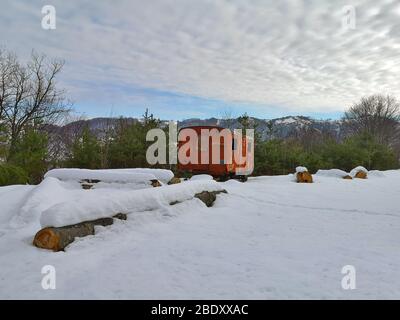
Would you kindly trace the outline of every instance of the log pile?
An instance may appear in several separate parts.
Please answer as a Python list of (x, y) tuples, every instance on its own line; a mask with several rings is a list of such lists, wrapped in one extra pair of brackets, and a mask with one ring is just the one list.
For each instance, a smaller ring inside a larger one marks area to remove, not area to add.
[[(33, 245), (40, 248), (56, 251), (63, 251), (69, 244), (73, 242), (76, 237), (82, 237), (95, 234), (95, 226), (104, 226), (113, 225), (114, 219), (127, 220), (127, 214), (119, 213), (112, 217), (102, 218), (90, 221), (85, 221), (77, 224), (60, 227), (47, 227), (36, 233), (33, 241)], [(200, 199), (207, 207), (211, 207), (216, 199), (216, 195), (220, 193), (227, 193), (225, 189), (220, 191), (205, 191), (195, 194), (194, 197)], [(173, 205), (179, 203), (177, 200), (169, 205)]]

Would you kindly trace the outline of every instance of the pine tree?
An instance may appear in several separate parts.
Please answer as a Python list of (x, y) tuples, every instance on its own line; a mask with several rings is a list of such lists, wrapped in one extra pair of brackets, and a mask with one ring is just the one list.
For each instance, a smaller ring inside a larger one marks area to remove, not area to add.
[(47, 165), (46, 161), (47, 155), (47, 147), (48, 139), (46, 134), (33, 129), (28, 129), (16, 142), (13, 152), (8, 161), (11, 164), (23, 168), (28, 175), (29, 179), (29, 182), (33, 184), (38, 183), (43, 179), (43, 176), (47, 169)]
[(97, 169), (101, 167), (101, 147), (96, 137), (90, 130), (88, 127), (85, 127), (80, 135), (78, 136), (73, 144), (71, 153), (70, 157), (67, 162), (67, 166), (71, 167), (80, 168), (93, 169)]

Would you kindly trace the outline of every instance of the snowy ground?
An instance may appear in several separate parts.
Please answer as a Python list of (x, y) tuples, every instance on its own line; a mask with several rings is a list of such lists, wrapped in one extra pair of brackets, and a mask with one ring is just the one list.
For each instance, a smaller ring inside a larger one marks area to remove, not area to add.
[[(146, 299), (288, 299), (309, 299), (332, 298), (351, 299), (400, 298), (400, 171), (373, 172), (368, 180), (343, 180), (336, 177), (316, 176), (314, 184), (297, 184), (288, 176), (251, 178), (245, 183), (230, 181), (220, 184), (230, 193), (218, 195), (213, 208), (207, 208), (200, 200), (194, 199), (172, 206), (163, 206), (151, 211), (130, 213), (127, 221), (117, 221), (113, 226), (97, 228), (97, 235), (78, 239), (63, 252), (56, 253), (35, 248), (31, 244), (33, 236), (40, 228), (40, 212), (60, 200), (64, 193), (53, 186), (53, 193), (45, 196), (35, 186), (13, 186), (0, 188), (0, 298), (65, 299), (115, 299), (119, 298)], [(42, 277), (41, 270), (44, 265), (53, 265), (56, 269), (56, 290), (43, 290), (41, 284)], [(356, 269), (356, 290), (343, 290), (341, 268), (346, 265), (353, 265)], [(79, 203), (79, 193), (93, 191), (75, 190), (72, 185), (64, 185)], [(101, 188), (96, 192), (119, 192)]]

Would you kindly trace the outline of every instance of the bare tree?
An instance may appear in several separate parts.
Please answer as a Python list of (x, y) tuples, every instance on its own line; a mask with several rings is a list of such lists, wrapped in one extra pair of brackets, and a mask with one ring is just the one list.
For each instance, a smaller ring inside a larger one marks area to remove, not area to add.
[(66, 101), (63, 90), (58, 90), (56, 86), (56, 78), (63, 68), (64, 62), (56, 59), (52, 60), (48, 59), (43, 55), (39, 55), (33, 52), (30, 61), (24, 65), (19, 62), (14, 53), (0, 52), (0, 118), (4, 124), (8, 133), (11, 153), (16, 142), (26, 126), (36, 127), (56, 123), (62, 115), (69, 111), (68, 104)]
[(343, 119), (347, 136), (348, 135), (364, 133), (374, 136), (380, 143), (391, 145), (397, 142), (400, 137), (400, 129), (399, 125), (400, 115), (400, 104), (394, 97), (381, 95), (372, 95), (367, 97), (363, 97), (360, 102), (355, 104), (346, 112)]
[(310, 152), (316, 148), (324, 144), (328, 141), (335, 141), (335, 136), (330, 131), (324, 128), (320, 129), (306, 126), (293, 131), (289, 133), (287, 139), (298, 142), (307, 152)]
[(233, 115), (233, 112), (231, 108), (224, 110), (221, 115), (221, 119), (223, 120), (224, 126), (230, 130), (234, 130), (235, 129), (234, 127), (236, 120)]
[(80, 135), (86, 125), (85, 116), (73, 114), (69, 114), (62, 118), (58, 125), (47, 125), (44, 129), (48, 135), (48, 156), (51, 167), (57, 165), (59, 161), (63, 161), (67, 159), (70, 154), (73, 144)]

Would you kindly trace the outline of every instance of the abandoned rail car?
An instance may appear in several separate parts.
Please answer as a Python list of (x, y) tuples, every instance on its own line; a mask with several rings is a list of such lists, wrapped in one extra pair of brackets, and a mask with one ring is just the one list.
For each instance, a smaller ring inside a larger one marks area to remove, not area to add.
[[(248, 159), (246, 158), (245, 162), (235, 160), (235, 150), (239, 153), (241, 148), (241, 155), (245, 158), (251, 146), (251, 141), (245, 136), (238, 136), (229, 130), (230, 138), (226, 140), (223, 135), (218, 133), (227, 128), (215, 126), (191, 126), (180, 129), (178, 136), (181, 138), (182, 130), (191, 129), (195, 134), (197, 138), (195, 144), (192, 140), (192, 148), (187, 148), (186, 153), (186, 157), (190, 157), (192, 151), (197, 153), (197, 161), (188, 163), (182, 163), (178, 156), (178, 170), (181, 172), (195, 174), (208, 174), (222, 181), (231, 178), (236, 178), (242, 181), (246, 181), (248, 175), (245, 171)], [(190, 143), (190, 139), (187, 135), (186, 138), (178, 141), (178, 153), (185, 144)], [(206, 138), (202, 138), (202, 132), (214, 130), (217, 134), (213, 141), (212, 135)], [(230, 148), (230, 162), (225, 157), (225, 148)], [(205, 140), (208, 148), (200, 143)], [(220, 155), (214, 155), (217, 147)], [(216, 156), (218, 156), (217, 161), (214, 161)], [(203, 159), (208, 159), (205, 164)], [(241, 146), (238, 145), (240, 142)]]

